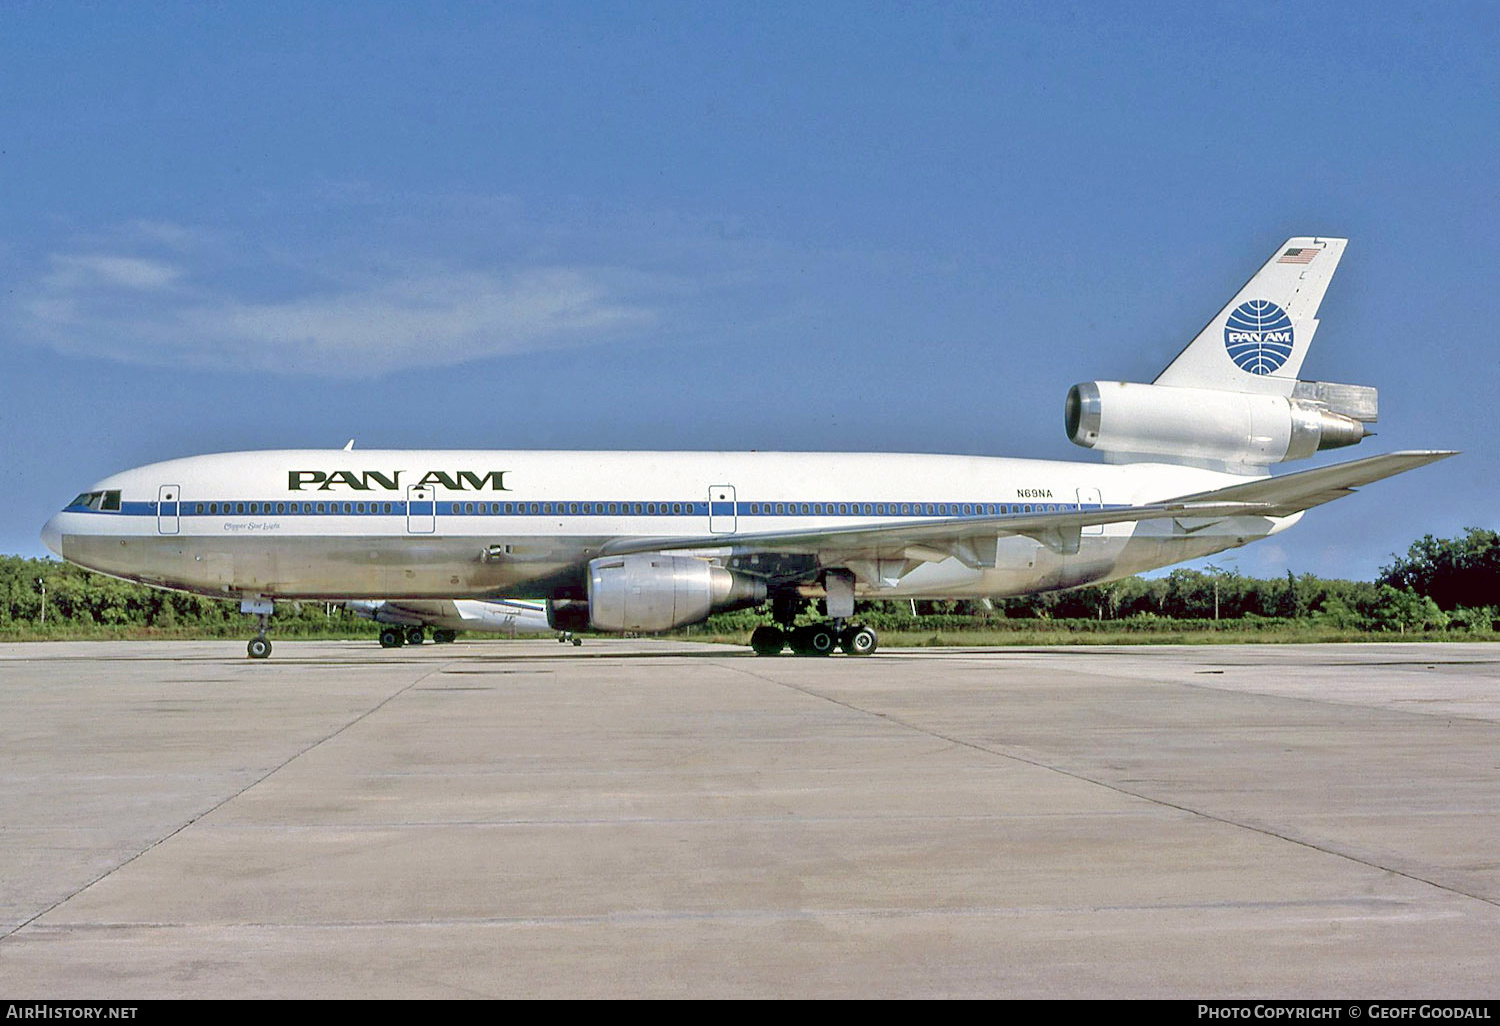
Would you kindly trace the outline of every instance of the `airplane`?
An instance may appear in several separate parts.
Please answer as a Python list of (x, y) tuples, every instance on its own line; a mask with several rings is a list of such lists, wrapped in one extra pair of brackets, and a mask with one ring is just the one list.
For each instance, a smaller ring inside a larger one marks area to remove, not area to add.
[[(1065, 400), (1065, 428), (1072, 442), (1103, 455), (1104, 463), (927, 454), (743, 452), (286, 450), (194, 456), (123, 471), (94, 484), (46, 522), (43, 543), (68, 562), (131, 581), (233, 600), (260, 622), (247, 654), (269, 657), (266, 623), (276, 601), (377, 599), (411, 601), (508, 597), (545, 601), (549, 625), (558, 630), (655, 633), (701, 621), (715, 611), (770, 605), (770, 620), (750, 637), (757, 655), (872, 654), (878, 635), (854, 620), (856, 599), (946, 599), (1018, 595), (1100, 583), (1238, 547), (1288, 529), (1307, 511), (1378, 480), (1454, 455), (1448, 449), (1395, 452), (1273, 477), (1270, 466), (1361, 442), (1379, 415), (1376, 388), (1297, 379), (1319, 323), (1315, 316), (1348, 240), (1298, 236), (1287, 240), (1150, 384), (1094, 380), (1072, 386)], [(827, 619), (794, 626), (800, 609), (821, 597)]]
[[(487, 632), (546, 633), (553, 630), (548, 621), (545, 603), (508, 598), (490, 600), (445, 599), (441, 600), (351, 600), (343, 603), (352, 613), (385, 625), (378, 636), (383, 648), (399, 647), (404, 644), (421, 645), (425, 639), (424, 629), (430, 627), (432, 642), (439, 644), (454, 642), (458, 631), (471, 630)], [(570, 631), (557, 632), (559, 642), (581, 645), (582, 641)]]

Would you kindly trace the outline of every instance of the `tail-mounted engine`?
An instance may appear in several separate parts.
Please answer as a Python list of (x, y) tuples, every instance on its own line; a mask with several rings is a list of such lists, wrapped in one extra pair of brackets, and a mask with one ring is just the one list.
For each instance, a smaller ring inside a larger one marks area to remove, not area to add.
[(1291, 396), (1105, 381), (1077, 384), (1068, 392), (1065, 413), (1068, 436), (1075, 444), (1104, 452), (1108, 460), (1147, 459), (1230, 467), (1256, 467), (1306, 457), (1318, 451), (1356, 444), (1370, 433), (1365, 424), (1377, 420), (1377, 396), (1374, 388), (1317, 382), (1297, 382)]
[(713, 612), (759, 605), (768, 597), (764, 580), (718, 566), (699, 558), (648, 553), (616, 557), (602, 557), (590, 561), (588, 569), (588, 610), (592, 627), (604, 631), (660, 631), (700, 621)]

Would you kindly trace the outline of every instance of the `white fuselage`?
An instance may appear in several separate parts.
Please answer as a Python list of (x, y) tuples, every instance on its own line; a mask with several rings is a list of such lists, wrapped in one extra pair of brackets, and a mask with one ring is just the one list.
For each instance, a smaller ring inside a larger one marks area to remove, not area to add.
[[(756, 548), (757, 534), (1146, 503), (1243, 482), (1243, 476), (1168, 464), (1111, 465), (970, 456), (856, 453), (287, 450), (199, 456), (154, 464), (107, 477), (48, 522), (43, 537), (63, 558), (106, 574), (206, 595), (279, 599), (569, 597), (583, 594), (585, 565), (616, 541), (702, 537), (695, 553), (755, 572), (775, 573), (777, 557)], [(975, 566), (956, 558), (930, 559), (895, 580), (864, 576), (856, 584), (860, 596), (937, 598), (1019, 594), (1112, 579), (1245, 544), (1290, 526), (1298, 517), (1243, 517), (1206, 521), (1150, 520), (1085, 528), (1075, 553), (1022, 536), (1001, 536), (993, 566)]]

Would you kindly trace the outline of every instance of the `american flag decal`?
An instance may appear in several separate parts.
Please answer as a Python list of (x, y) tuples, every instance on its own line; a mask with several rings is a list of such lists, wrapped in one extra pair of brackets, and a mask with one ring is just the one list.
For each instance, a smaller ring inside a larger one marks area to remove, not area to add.
[(1317, 248), (1288, 248), (1277, 262), (1281, 264), (1309, 264), (1322, 251)]

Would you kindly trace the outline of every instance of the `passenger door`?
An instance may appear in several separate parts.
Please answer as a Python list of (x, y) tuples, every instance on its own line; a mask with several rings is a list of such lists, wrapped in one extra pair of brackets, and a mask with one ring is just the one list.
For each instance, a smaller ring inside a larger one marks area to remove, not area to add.
[(162, 485), (159, 489), (157, 508), (158, 518), (158, 533), (164, 535), (177, 535), (180, 529), (180, 489), (175, 485)]
[(407, 487), (407, 533), (418, 534), (435, 533), (435, 488), (412, 485)]
[(709, 502), (710, 508), (709, 527), (710, 533), (734, 533), (737, 529), (737, 509), (735, 488), (731, 485), (716, 485), (709, 488)]
[[(1101, 492), (1098, 488), (1078, 488), (1077, 494), (1080, 511), (1096, 511), (1103, 508)], [(1099, 536), (1104, 534), (1104, 525), (1095, 525), (1082, 527), (1082, 536)]]

